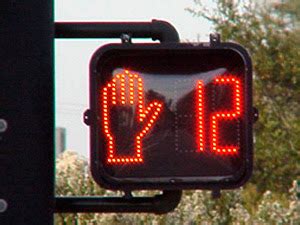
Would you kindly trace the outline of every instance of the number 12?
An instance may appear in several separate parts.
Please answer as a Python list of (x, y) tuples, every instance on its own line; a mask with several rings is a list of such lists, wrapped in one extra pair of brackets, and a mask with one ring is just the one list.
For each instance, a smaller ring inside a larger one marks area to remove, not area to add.
[[(236, 119), (240, 117), (242, 112), (241, 107), (241, 83), (239, 79), (232, 76), (227, 76), (229, 77), (216, 78), (212, 81), (214, 85), (230, 85), (233, 89), (233, 109), (228, 111), (221, 111), (213, 112), (209, 119), (210, 119), (210, 145), (213, 152), (220, 154), (234, 154), (238, 152), (239, 148), (238, 146), (220, 146), (218, 143), (219, 134), (218, 133), (218, 123), (223, 120), (232, 120)], [(205, 143), (204, 116), (205, 105), (204, 92), (205, 94), (203, 81), (198, 81), (197, 86), (197, 110), (196, 108), (197, 114), (197, 124), (196, 122), (197, 127), (198, 147), (198, 152), (204, 152)]]

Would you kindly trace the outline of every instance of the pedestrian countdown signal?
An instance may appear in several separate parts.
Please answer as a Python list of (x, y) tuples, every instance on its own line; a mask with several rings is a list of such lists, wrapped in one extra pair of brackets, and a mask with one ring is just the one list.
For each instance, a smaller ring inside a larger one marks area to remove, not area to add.
[(90, 105), (91, 147), (91, 164), (93, 177), (102, 186), (113, 189), (177, 189), (232, 188), (240, 186), (249, 178), (252, 168), (252, 78), (250, 58), (245, 50), (239, 45), (230, 43), (224, 43), (216, 46), (205, 44), (194, 45), (190, 44), (113, 44), (102, 47), (95, 52), (91, 60), (90, 71)]

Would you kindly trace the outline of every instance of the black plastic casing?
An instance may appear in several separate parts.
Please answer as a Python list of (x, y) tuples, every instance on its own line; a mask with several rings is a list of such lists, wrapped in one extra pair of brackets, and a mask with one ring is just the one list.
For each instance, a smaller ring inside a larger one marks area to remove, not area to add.
[[(98, 184), (103, 187), (108, 189), (127, 190), (136, 190), (140, 189), (144, 190), (151, 189), (176, 190), (189, 189), (231, 189), (241, 187), (250, 177), (252, 172), (253, 156), (253, 138), (252, 129), (253, 121), (252, 92), (252, 66), (251, 59), (247, 51), (241, 46), (235, 43), (187, 43), (135, 44), (125, 43), (123, 44), (109, 44), (102, 47), (95, 51), (90, 61), (90, 108), (87, 120), (90, 127), (90, 149), (91, 169), (93, 177)], [(149, 178), (145, 179), (136, 177), (130, 178), (119, 178), (109, 175), (106, 171), (101, 158), (104, 152), (102, 130), (99, 113), (99, 106), (100, 100), (99, 84), (103, 82), (102, 65), (109, 61), (113, 56), (126, 54), (130, 51), (137, 55), (141, 54), (145, 55), (145, 52), (149, 51), (149, 53), (157, 51), (177, 52), (184, 51), (195, 51), (199, 54), (202, 52), (217, 51), (233, 51), (239, 55), (244, 64), (244, 78), (247, 85), (244, 90), (244, 97), (245, 107), (244, 116), (246, 125), (244, 143), (246, 150), (243, 156), (245, 160), (242, 173), (233, 179), (221, 179), (217, 177), (210, 179), (203, 179), (203, 177), (187, 177), (183, 179), (178, 179), (173, 177)]]

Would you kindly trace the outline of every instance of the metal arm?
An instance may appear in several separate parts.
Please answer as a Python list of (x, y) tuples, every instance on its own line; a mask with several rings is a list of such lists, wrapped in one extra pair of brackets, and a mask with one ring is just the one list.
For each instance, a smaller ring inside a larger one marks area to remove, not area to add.
[(161, 42), (179, 42), (179, 36), (175, 28), (169, 23), (164, 21), (156, 20), (152, 20), (152, 22), (65, 22), (55, 22), (55, 37), (58, 38), (120, 38), (123, 33), (130, 34), (132, 38), (152, 38), (152, 40), (158, 40)]
[(151, 213), (162, 214), (171, 211), (176, 208), (179, 203), (181, 199), (181, 191), (164, 191), (163, 194), (152, 196), (154, 197), (132, 197), (128, 198), (124, 197), (56, 197), (56, 212), (107, 212), (122, 212), (120, 213), (137, 212)]

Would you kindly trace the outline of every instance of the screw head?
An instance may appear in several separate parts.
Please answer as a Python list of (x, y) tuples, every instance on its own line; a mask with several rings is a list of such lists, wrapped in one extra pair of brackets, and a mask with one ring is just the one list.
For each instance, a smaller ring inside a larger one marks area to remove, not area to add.
[(3, 119), (0, 119), (0, 133), (2, 133), (6, 131), (8, 127), (7, 121)]
[(0, 213), (2, 213), (6, 211), (8, 206), (7, 202), (3, 199), (0, 199)]

